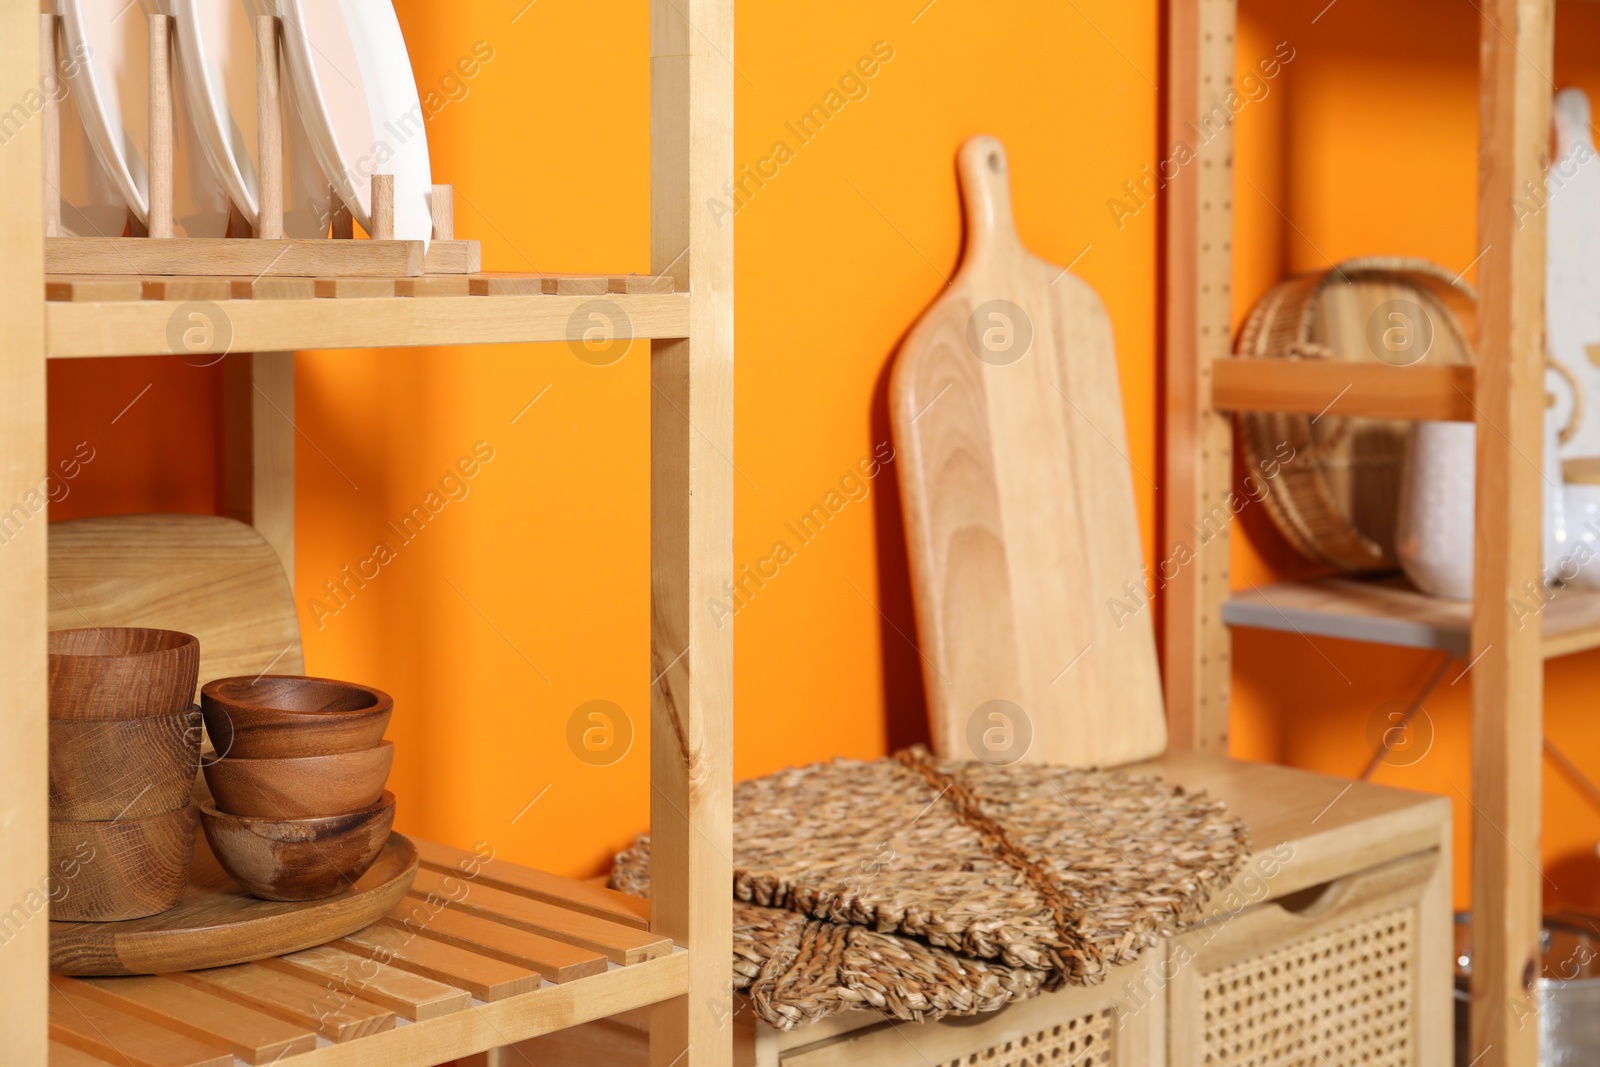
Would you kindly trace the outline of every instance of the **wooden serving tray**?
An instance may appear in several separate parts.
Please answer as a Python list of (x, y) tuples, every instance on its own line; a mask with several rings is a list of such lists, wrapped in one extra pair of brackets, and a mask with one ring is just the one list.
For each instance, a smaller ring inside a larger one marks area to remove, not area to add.
[(166, 912), (145, 918), (109, 923), (50, 922), (50, 968), (53, 973), (86, 976), (155, 974), (227, 966), (286, 954), (343, 938), (376, 922), (404, 898), (419, 869), (418, 849), (404, 835), (392, 833), (376, 861), (350, 892), (326, 899), (303, 902), (271, 902), (250, 896), (221, 869), (202, 834), (198, 834), (188, 888), (180, 905)]

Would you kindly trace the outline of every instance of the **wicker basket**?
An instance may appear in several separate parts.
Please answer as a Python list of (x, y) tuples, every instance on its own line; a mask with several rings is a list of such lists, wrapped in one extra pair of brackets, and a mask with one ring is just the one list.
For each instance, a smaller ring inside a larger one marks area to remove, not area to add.
[[(1471, 363), (1476, 310), (1474, 291), (1438, 266), (1420, 259), (1366, 258), (1343, 262), (1325, 273), (1300, 275), (1279, 283), (1254, 307), (1241, 332), (1236, 354), (1240, 358), (1310, 359), (1358, 361)], [(1264, 497), (1268, 514), (1287, 540), (1307, 557), (1350, 573), (1395, 570), (1395, 529), (1408, 423), (1402, 420), (1242, 412), (1237, 418), (1241, 449), (1251, 472), (1267, 469), (1283, 460), (1286, 444), (1294, 449), (1294, 460), (1281, 464), (1271, 492)]]

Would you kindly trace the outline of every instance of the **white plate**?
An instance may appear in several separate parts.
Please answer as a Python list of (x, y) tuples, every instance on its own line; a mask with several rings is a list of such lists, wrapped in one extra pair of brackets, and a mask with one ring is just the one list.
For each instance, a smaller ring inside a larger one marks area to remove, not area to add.
[[(1583, 388), (1584, 417), (1574, 438), (1560, 450), (1564, 458), (1600, 455), (1600, 367), (1591, 355), (1591, 348), (1600, 344), (1600, 160), (1590, 135), (1590, 104), (1583, 91), (1569, 87), (1556, 95), (1552, 112), (1557, 136), (1557, 156), (1547, 176), (1547, 203), (1546, 344), (1548, 353), (1574, 373)], [(1563, 426), (1571, 413), (1569, 391), (1553, 373), (1547, 377), (1547, 387), (1558, 399), (1556, 417)]]
[[(181, 77), (187, 104), (193, 116), (202, 152), (214, 172), (252, 227), (258, 225), (259, 205), (258, 135), (255, 16), (274, 13), (271, 0), (171, 0), (180, 42)], [(328, 236), (332, 200), (329, 185), (315, 157), (309, 137), (287, 93), (286, 63), (280, 67), (280, 83), (283, 88), (284, 156), (284, 230), (287, 237), (314, 238)]]
[[(72, 91), (70, 81), (63, 77), (60, 111), (60, 147), (61, 155), (59, 196), (62, 210), (62, 225), (69, 236), (114, 237), (123, 235), (128, 217), (128, 207), (120, 189), (101, 164), (79, 114), (76, 92)], [(63, 52), (62, 59), (69, 71), (77, 64), (70, 52)]]
[[(148, 33), (145, 15), (160, 11), (145, 0), (59, 0), (66, 53), (86, 55), (71, 81), (78, 111), (99, 162), (139, 221), (148, 223)], [(227, 232), (229, 200), (196, 145), (196, 140), (181, 92), (174, 94), (174, 221), (177, 234), (194, 237), (221, 237)]]
[(423, 112), (399, 23), (390, 0), (277, 0), (284, 23), (285, 45), (296, 101), (320, 163), (337, 193), (365, 229), (371, 230), (371, 178), (375, 173), (395, 176), (395, 238), (428, 242), (431, 237), (431, 171)]

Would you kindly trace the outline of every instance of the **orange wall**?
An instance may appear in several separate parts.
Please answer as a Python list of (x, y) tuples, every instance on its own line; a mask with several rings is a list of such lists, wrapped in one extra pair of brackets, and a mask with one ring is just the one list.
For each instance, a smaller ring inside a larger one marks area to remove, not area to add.
[[(509, 856), (572, 874), (592, 873), (647, 820), (648, 371), (642, 349), (603, 369), (582, 363), (562, 345), (301, 355), (297, 362), (299, 597), (311, 671), (364, 679), (394, 692), (402, 828), (455, 841), (489, 840)], [(1106, 299), (1117, 334), (1133, 462), (1156, 482), (1156, 217), (1144, 210), (1117, 226), (1106, 202), (1159, 157), (1157, 3), (822, 1), (798, 13), (741, 3), (737, 47), (737, 161), (752, 164), (786, 139), (795, 157), (738, 211), (737, 560), (752, 561), (886, 437), (885, 370), (898, 339), (955, 268), (961, 239), (952, 155), (966, 136), (991, 131), (1009, 145), (1022, 236), (1040, 256), (1075, 267)], [(1238, 42), (1241, 68), (1289, 40), (1297, 57), (1238, 121), (1236, 317), (1281, 274), (1371, 252), (1424, 255), (1460, 269), (1474, 257), (1475, 18), (1444, 0), (1405, 5), (1341, 0), (1312, 24), (1323, 3), (1245, 1)], [(495, 53), (428, 126), (437, 178), (457, 185), (459, 231), (482, 240), (490, 270), (648, 270), (648, 127), (645, 5), (541, 0), (510, 21), (520, 4), (399, 2), (419, 83), (435, 87), (478, 40)], [(738, 776), (837, 754), (866, 758), (925, 736), (893, 465), (736, 616)], [(162, 509), (207, 512), (218, 506), (218, 372), (169, 359), (51, 366), (51, 457), (88, 438), (98, 453), (53, 517)], [(1367, 717), (1386, 700), (1407, 699), (1431, 666), (1424, 654), (1245, 632), (1236, 643), (1235, 752), (1349, 775), (1363, 765)], [(321, 586), (358, 561), (481, 440), (495, 455), (423, 532), (335, 614)], [(1467, 681), (1429, 703), (1436, 738), (1426, 759), (1378, 778), (1455, 798), (1461, 864), (1468, 840)], [(1600, 821), (1554, 773), (1547, 791), (1546, 857), (1563, 896), (1581, 900)], [(572, 710), (592, 698), (618, 703), (641, 731), (628, 755), (609, 768), (579, 762), (564, 739)], [(1549, 669), (1549, 733), (1599, 775), (1581, 687), (1593, 661), (1575, 656)], [(784, 123), (813, 107), (880, 40), (895, 54), (814, 142), (798, 147)], [(1238, 582), (1313, 571), (1248, 512), (1234, 556)], [(1135, 479), (1149, 554), (1155, 491)], [(1600, 79), (1564, 51), (1559, 70), (1599, 91)], [(1600, 14), (1573, 4), (1563, 25)]]

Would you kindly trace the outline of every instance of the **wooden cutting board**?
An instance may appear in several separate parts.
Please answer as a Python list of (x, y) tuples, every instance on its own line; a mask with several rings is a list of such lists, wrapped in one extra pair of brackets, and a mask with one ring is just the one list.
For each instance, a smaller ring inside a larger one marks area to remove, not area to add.
[(221, 869), (202, 834), (198, 834), (188, 889), (178, 907), (148, 918), (106, 923), (50, 923), (50, 968), (53, 973), (72, 975), (111, 975), (156, 974), (225, 966), (278, 956), (330, 942), (364, 928), (379, 920), (404, 898), (418, 871), (418, 851), (406, 837), (393, 832), (378, 858), (350, 892), (322, 900), (301, 902), (272, 902), (249, 896)]
[(919, 635), (935, 745), (942, 755), (1004, 763), (1023, 758), (1068, 765), (1119, 764), (1156, 756), (1166, 748), (1166, 730), (1139, 527), (1110, 318), (1097, 294), (1078, 277), (1027, 252), (1014, 229), (1006, 154), (994, 138), (978, 136), (962, 148), (959, 161), (968, 243), (956, 277), (909, 333), (893, 371), (891, 399)]

